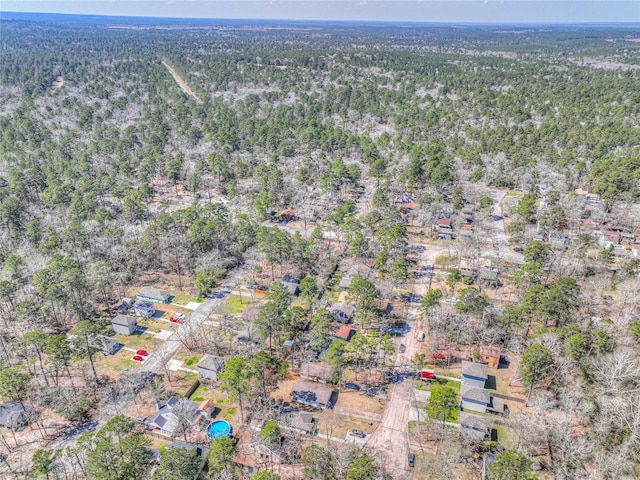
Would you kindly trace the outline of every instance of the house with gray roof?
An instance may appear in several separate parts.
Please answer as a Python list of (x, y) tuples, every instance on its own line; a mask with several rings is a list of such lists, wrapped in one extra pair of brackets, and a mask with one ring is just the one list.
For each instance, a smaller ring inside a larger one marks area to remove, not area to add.
[(490, 395), (488, 390), (468, 385), (462, 384), (460, 392), (461, 404), (462, 409), (466, 411), (473, 411), (481, 413), (486, 413), (488, 405), (490, 401)]
[(113, 330), (118, 334), (125, 335), (130, 335), (136, 331), (137, 325), (137, 318), (127, 315), (120, 314), (113, 318), (111, 322)]
[(154, 287), (142, 287), (139, 291), (135, 297), (140, 300), (158, 303), (166, 304), (170, 303), (171, 296), (170, 292), (158, 289)]
[(104, 356), (112, 355), (116, 353), (121, 346), (117, 339), (110, 337), (103, 336), (99, 339), (101, 346), (101, 351)]
[(227, 360), (226, 358), (205, 354), (202, 358), (197, 364), (197, 368), (200, 378), (212, 382), (217, 382), (217, 374), (224, 370), (224, 366)]
[(460, 427), (460, 434), (464, 437), (477, 441), (482, 441), (487, 439), (490, 434), (489, 420), (487, 417), (483, 417), (464, 412), (459, 412), (458, 416), (458, 420)]
[(480, 388), (484, 388), (488, 375), (487, 370), (487, 365), (468, 361), (462, 361), (461, 380), (463, 385), (468, 385)]
[(303, 434), (312, 435), (316, 433), (317, 429), (317, 423), (311, 412), (297, 411), (293, 411), (284, 414), (279, 418), (278, 423), (281, 428), (298, 432)]
[(164, 435), (172, 437), (182, 434), (182, 430), (185, 419), (191, 426), (200, 414), (197, 404), (185, 398), (181, 398), (171, 397), (165, 405), (161, 405), (159, 401), (156, 407), (156, 412), (147, 424), (154, 429), (158, 430)]
[(320, 408), (333, 408), (334, 402), (335, 391), (329, 386), (306, 380), (297, 380), (292, 389), (291, 396), (292, 401)]

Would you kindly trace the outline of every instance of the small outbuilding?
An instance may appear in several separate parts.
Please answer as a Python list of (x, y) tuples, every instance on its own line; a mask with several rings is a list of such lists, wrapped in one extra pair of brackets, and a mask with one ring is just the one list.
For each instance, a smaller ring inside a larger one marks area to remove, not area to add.
[(102, 350), (102, 354), (106, 356), (115, 354), (121, 346), (119, 342), (115, 338), (109, 337), (101, 337)]
[(113, 318), (111, 322), (113, 330), (118, 334), (125, 335), (130, 335), (136, 331), (137, 325), (138, 327), (136, 318), (128, 315), (124, 315), (120, 314)]
[(142, 287), (135, 297), (141, 300), (156, 303), (169, 304), (170, 302), (171, 296), (170, 292), (158, 289), (154, 287)]

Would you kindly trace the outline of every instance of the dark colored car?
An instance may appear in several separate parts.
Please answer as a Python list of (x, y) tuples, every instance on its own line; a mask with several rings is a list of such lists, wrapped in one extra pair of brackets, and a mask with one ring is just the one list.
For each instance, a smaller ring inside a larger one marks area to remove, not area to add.
[(348, 435), (360, 438), (364, 438), (366, 435), (360, 430), (354, 429), (352, 429), (348, 431)]
[(404, 344), (400, 344), (399, 349), (398, 348), (399, 353), (405, 353), (406, 349), (406, 346)]
[(409, 453), (408, 456), (408, 463), (409, 467), (414, 467), (415, 463), (415, 456), (413, 453)]
[(354, 383), (348, 382), (344, 384), (345, 388), (348, 388), (358, 391), (362, 388), (360, 386)]

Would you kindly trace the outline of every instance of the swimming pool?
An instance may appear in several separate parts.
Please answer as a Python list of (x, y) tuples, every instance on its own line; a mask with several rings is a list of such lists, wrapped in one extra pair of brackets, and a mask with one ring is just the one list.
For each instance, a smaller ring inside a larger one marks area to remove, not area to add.
[(231, 426), (227, 421), (223, 420), (217, 420), (212, 422), (207, 429), (207, 434), (210, 439), (221, 438), (229, 435), (231, 431)]

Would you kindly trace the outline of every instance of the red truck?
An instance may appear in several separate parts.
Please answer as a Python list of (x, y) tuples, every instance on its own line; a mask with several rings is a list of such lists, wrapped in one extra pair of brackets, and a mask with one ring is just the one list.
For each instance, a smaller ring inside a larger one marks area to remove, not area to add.
[(436, 377), (434, 372), (432, 371), (427, 370), (423, 370), (419, 372), (418, 371), (417, 376), (418, 378), (427, 379), (435, 379)]

